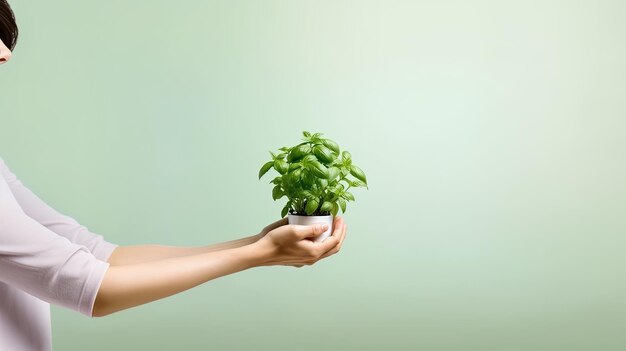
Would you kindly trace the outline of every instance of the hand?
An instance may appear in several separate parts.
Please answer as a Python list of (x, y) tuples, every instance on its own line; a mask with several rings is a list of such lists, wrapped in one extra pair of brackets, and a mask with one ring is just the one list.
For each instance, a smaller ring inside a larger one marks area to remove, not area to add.
[(259, 239), (263, 238), (266, 234), (272, 230), (284, 225), (288, 224), (288, 217), (285, 217), (268, 225), (261, 230), (258, 234), (247, 237), (249, 240), (246, 242), (249, 244), (257, 242)]
[(254, 236), (256, 239), (255, 241), (265, 236), (268, 232), (281, 226), (289, 224), (288, 223), (288, 217), (285, 217), (275, 222), (264, 227), (262, 231)]
[(311, 240), (322, 234), (326, 230), (320, 225), (280, 225), (281, 221), (276, 222), (266, 228), (268, 229), (275, 225), (275, 228), (271, 230), (254, 244), (259, 251), (264, 252), (264, 256), (261, 265), (280, 265), (300, 267), (304, 265), (311, 265), (323, 258), (327, 257), (336, 253), (340, 250), (347, 228), (342, 217), (335, 217), (334, 222), (334, 232), (322, 242), (317, 243)]

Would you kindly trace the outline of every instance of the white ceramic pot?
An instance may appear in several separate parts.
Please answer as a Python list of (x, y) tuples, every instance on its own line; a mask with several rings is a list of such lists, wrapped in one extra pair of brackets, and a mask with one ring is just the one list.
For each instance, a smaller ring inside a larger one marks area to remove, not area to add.
[(326, 238), (331, 235), (333, 228), (333, 215), (320, 216), (316, 216), (296, 215), (288, 214), (288, 223), (291, 224), (303, 225), (324, 224), (328, 224), (328, 229), (318, 237), (314, 239), (314, 242), (321, 242)]

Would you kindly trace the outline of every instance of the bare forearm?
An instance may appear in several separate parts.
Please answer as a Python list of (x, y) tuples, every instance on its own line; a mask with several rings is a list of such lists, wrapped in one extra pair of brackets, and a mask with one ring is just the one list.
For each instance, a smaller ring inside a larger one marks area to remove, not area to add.
[(126, 246), (118, 246), (109, 257), (108, 261), (112, 266), (133, 264), (163, 259), (193, 255), (240, 247), (253, 243), (259, 238), (259, 234), (253, 236), (205, 246), (193, 247), (186, 247), (170, 246), (154, 244)]
[(261, 265), (265, 254), (252, 245), (192, 255), (169, 258), (141, 263), (109, 267), (102, 282), (95, 301), (93, 316), (98, 317), (163, 298), (189, 289), (212, 279)]

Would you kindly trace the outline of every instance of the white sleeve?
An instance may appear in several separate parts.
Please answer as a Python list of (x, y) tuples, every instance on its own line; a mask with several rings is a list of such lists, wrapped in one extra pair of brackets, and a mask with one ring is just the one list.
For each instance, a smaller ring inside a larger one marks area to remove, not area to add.
[(0, 172), (6, 181), (14, 197), (27, 216), (28, 216), (57, 234), (65, 237), (73, 243), (85, 246), (94, 256), (103, 261), (107, 261), (114, 249), (119, 246), (105, 240), (103, 236), (92, 232), (85, 226), (80, 224), (73, 218), (57, 211), (48, 205), (21, 182), (0, 157)]
[(85, 246), (73, 243), (66, 238), (58, 235), (25, 214), (13, 196), (6, 181), (0, 176), (0, 281), (22, 290), (47, 302), (74, 310), (91, 317), (93, 312), (93, 307), (100, 285), (109, 266), (108, 262), (98, 260)]

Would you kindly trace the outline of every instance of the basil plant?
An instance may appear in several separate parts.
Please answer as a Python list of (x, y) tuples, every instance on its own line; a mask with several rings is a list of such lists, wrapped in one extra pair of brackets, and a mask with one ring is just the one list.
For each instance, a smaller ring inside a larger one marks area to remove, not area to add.
[[(271, 160), (262, 165), (258, 175), (259, 181), (272, 167), (279, 175), (269, 182), (273, 183), (272, 196), (275, 201), (285, 196), (288, 200), (281, 212), (281, 218), (289, 213), (295, 215), (322, 216), (331, 214), (335, 216), (341, 207), (342, 213), (346, 213), (346, 202), (355, 200), (354, 195), (348, 190), (358, 187), (368, 187), (365, 173), (352, 162), (351, 154), (347, 151), (340, 152), (339, 144), (329, 139), (320, 137), (323, 133), (311, 133), (303, 131), (303, 142), (292, 147), (281, 147), (279, 153), (270, 152)], [(353, 175), (353, 179), (348, 178)]]

